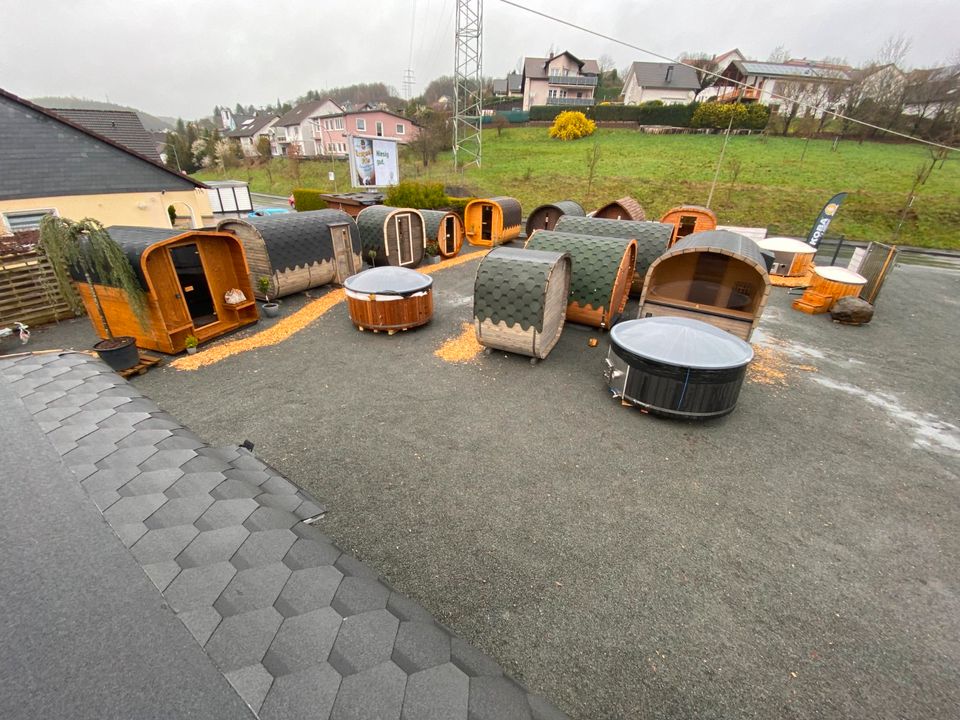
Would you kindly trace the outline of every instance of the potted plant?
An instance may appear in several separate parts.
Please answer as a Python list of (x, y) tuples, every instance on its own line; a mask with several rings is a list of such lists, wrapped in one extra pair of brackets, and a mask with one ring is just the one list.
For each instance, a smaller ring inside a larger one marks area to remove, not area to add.
[(141, 327), (147, 328), (149, 324), (146, 296), (125, 253), (97, 220), (87, 218), (77, 222), (47, 214), (40, 223), (40, 247), (50, 259), (59, 288), (72, 307), (79, 310), (83, 305), (72, 283), (71, 272), (86, 282), (107, 338), (95, 344), (94, 349), (111, 368), (118, 371), (133, 367), (140, 362), (135, 337), (126, 336), (114, 337), (105, 314), (94, 282), (116, 288), (124, 293)]
[(377, 253), (376, 250), (372, 249), (368, 251), (369, 263), (371, 268), (375, 267), (375, 262)]
[(440, 262), (439, 253), (439, 245), (436, 241), (432, 240), (425, 243), (425, 260), (426, 264), (434, 264)]
[(188, 335), (185, 339), (184, 343), (187, 353), (191, 355), (196, 353), (198, 344), (198, 339), (193, 335)]
[(269, 276), (260, 276), (257, 281), (257, 286), (260, 293), (264, 296), (265, 300), (261, 307), (265, 315), (271, 318), (276, 317), (279, 313), (279, 304), (275, 302), (271, 302), (268, 294), (271, 288), (271, 282)]

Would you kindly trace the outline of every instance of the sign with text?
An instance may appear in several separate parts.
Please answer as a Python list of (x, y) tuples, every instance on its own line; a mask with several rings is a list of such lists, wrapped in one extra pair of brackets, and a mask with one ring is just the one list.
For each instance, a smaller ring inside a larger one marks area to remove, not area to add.
[(847, 192), (841, 192), (829, 200), (821, 211), (806, 240), (807, 244), (815, 248), (819, 247), (833, 218), (847, 195)]
[(379, 138), (357, 137), (350, 138), (349, 149), (349, 158), (351, 173), (351, 182), (353, 187), (379, 187), (396, 185), (399, 181), (397, 141)]

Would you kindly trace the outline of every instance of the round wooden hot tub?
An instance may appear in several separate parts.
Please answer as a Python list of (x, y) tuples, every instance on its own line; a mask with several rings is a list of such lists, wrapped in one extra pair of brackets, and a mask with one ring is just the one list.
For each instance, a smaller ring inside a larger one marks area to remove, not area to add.
[(728, 332), (695, 319), (680, 317), (653, 317), (622, 322), (614, 326), (610, 334), (610, 347), (606, 363), (606, 381), (613, 396), (648, 412), (668, 417), (684, 419), (705, 419), (725, 415), (735, 408), (748, 364), (753, 358), (753, 349), (749, 344)]
[(425, 324), (430, 321), (433, 311), (432, 288), (433, 281), (431, 277), (408, 268), (385, 266), (368, 269), (347, 279), (344, 284), (349, 313), (352, 321), (360, 331), (370, 329), (376, 332), (383, 330), (392, 335), (399, 330), (405, 330)]
[(773, 254), (774, 258), (773, 264), (769, 271), (770, 275), (793, 277), (803, 276), (809, 272), (813, 265), (813, 260), (817, 250), (809, 244), (796, 239), (781, 237), (771, 237), (757, 241), (757, 245), (763, 250)]
[(867, 282), (866, 278), (857, 273), (842, 267), (832, 266), (813, 267), (813, 273), (810, 284), (799, 299), (794, 301), (793, 308), (811, 314), (818, 314), (828, 312), (837, 299), (848, 296), (858, 296)]

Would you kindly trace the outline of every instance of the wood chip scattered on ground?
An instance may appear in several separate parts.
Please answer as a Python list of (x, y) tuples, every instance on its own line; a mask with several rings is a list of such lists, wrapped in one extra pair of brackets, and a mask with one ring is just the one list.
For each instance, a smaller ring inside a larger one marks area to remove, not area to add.
[(474, 325), (465, 321), (462, 325), (462, 331), (458, 336), (448, 339), (434, 352), (435, 356), (449, 363), (463, 363), (473, 361), (479, 354), (483, 348), (477, 340)]
[(812, 280), (813, 274), (812, 270), (801, 276), (789, 277), (790, 276), (769, 275), (771, 285), (780, 287), (799, 288), (805, 288), (809, 286)]
[(790, 361), (788, 354), (777, 346), (783, 346), (784, 342), (775, 338), (769, 337), (762, 343), (753, 344), (754, 358), (747, 368), (747, 378), (750, 382), (765, 385), (786, 386), (791, 372), (797, 371), (812, 372), (818, 372), (817, 368), (811, 365), (794, 363)]

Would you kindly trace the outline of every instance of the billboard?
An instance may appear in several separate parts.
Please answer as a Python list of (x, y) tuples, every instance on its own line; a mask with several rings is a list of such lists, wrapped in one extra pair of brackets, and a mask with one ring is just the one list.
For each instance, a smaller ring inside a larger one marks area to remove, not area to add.
[(353, 187), (379, 187), (396, 185), (399, 181), (397, 142), (389, 139), (352, 136), (349, 145), (349, 158), (351, 173), (351, 182)]

